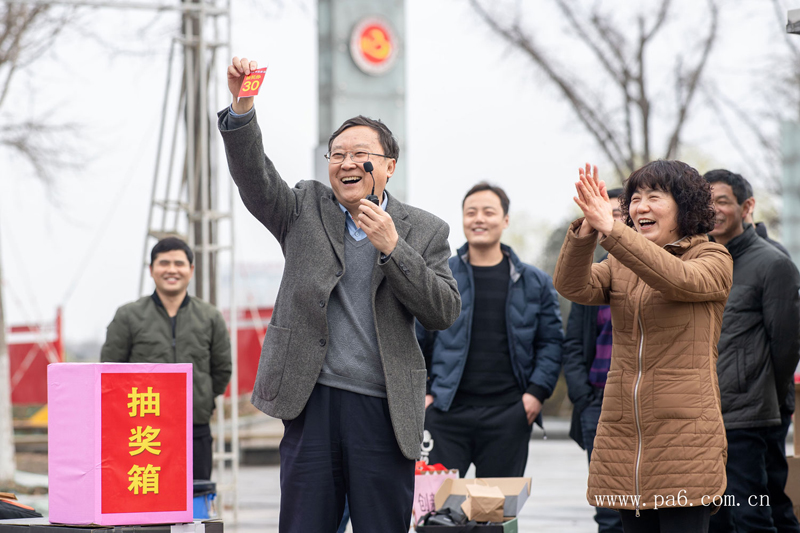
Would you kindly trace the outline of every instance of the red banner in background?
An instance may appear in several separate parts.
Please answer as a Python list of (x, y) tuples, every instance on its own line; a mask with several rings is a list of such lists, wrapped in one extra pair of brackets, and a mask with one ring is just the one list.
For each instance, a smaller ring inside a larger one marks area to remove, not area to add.
[(50, 323), (15, 325), (7, 329), (6, 334), (9, 354), (11, 398), (12, 404), (17, 405), (31, 404), (36, 405), (42, 405), (47, 403), (47, 364), (62, 362), (64, 358), (62, 336), (62, 309), (58, 308), (55, 322)]
[(187, 458), (186, 374), (158, 373), (103, 373), (101, 385), (101, 406), (102, 432), (101, 457), (102, 513), (180, 511), (186, 508)]

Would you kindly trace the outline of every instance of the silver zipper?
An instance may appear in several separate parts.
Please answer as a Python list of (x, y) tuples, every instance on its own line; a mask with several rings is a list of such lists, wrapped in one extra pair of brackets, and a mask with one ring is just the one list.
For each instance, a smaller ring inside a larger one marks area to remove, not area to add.
[(638, 319), (640, 330), (640, 338), (638, 358), (638, 373), (636, 383), (634, 389), (634, 404), (636, 427), (637, 429), (638, 443), (637, 455), (635, 467), (635, 490), (637, 498), (635, 506), (636, 516), (640, 517), (639, 506), (640, 488), (639, 477), (639, 473), (642, 449), (642, 435), (639, 408), (639, 399), (638, 395), (640, 382), (642, 377), (642, 358), (644, 333), (640, 314)]

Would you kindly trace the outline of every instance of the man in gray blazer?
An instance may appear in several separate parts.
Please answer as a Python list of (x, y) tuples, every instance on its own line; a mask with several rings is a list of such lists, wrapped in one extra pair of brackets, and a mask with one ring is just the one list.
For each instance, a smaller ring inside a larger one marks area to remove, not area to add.
[[(252, 97), (236, 99), (244, 77), (257, 67), (256, 62), (234, 57), (226, 75), (234, 104), (219, 113), (219, 126), (224, 142), (230, 171), (246, 207), (280, 242), (285, 259), (284, 275), (264, 341), (252, 401), (262, 412), (284, 420), (285, 431), (281, 446), (281, 532), (334, 532), (339, 524), (347, 495), (354, 531), (407, 532), (411, 514), (414, 480), (414, 461), (419, 455), (423, 430), (426, 366), (415, 337), (414, 318), (429, 330), (447, 329), (460, 313), (460, 296), (447, 263), (450, 253), (448, 224), (425, 211), (403, 204), (384, 191), (397, 163), (399, 146), (384, 123), (360, 116), (349, 120), (330, 136), (328, 152), (330, 187), (316, 181), (301, 181), (292, 188), (281, 178), (263, 148)], [(373, 166), (375, 203), (365, 199), (373, 188), (368, 162)]]

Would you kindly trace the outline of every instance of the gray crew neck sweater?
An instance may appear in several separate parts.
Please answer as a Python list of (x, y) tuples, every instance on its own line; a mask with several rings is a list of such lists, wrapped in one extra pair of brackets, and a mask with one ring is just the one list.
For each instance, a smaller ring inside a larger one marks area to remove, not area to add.
[(328, 350), (317, 383), (369, 396), (386, 398), (385, 379), (379, 352), (371, 299), (371, 284), (372, 272), (378, 258), (378, 252), (368, 238), (357, 241), (345, 230), (345, 265), (344, 274), (334, 289), (328, 301), (327, 315), (329, 334)]

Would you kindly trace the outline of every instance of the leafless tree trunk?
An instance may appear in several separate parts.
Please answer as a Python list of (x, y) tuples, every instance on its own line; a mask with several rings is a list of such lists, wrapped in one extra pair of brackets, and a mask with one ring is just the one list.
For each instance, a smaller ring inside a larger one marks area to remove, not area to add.
[(13, 481), (16, 468), (15, 459), (15, 448), (13, 434), (13, 428), (10, 383), (10, 365), (8, 349), (5, 336), (5, 326), (2, 295), (2, 266), (0, 262), (0, 486), (9, 486)]
[[(510, 15), (506, 4), (481, 0), (469, 0), (475, 11), (491, 30), (527, 57), (556, 86), (559, 93), (568, 103), (584, 128), (590, 133), (621, 179), (625, 177), (638, 166), (656, 157), (675, 158), (681, 145), (681, 137), (718, 33), (718, 9), (716, 0), (706, 0), (708, 19), (705, 33), (699, 43), (685, 42), (679, 44), (673, 53), (675, 69), (672, 79), (674, 105), (672, 109), (655, 108), (664, 99), (654, 95), (663, 93), (664, 86), (653, 90), (649, 75), (658, 67), (648, 63), (652, 42), (663, 34), (672, 13), (672, 0), (661, 0), (652, 17), (647, 15), (642, 7), (634, 27), (627, 27), (620, 23), (597, 1), (590, 7), (583, 7), (578, 0), (549, 0), (561, 13), (588, 55), (599, 65), (602, 75), (592, 72), (581, 75), (572, 72), (566, 62), (555, 58), (554, 47), (536, 39), (534, 31), (523, 27), (518, 16)], [(616, 97), (611, 101), (601, 98), (594, 89), (599, 86), (612, 87)], [(661, 121), (659, 130), (666, 130), (665, 143), (661, 149), (656, 146), (663, 141), (652, 134), (655, 120)]]
[[(57, 9), (47, 5), (27, 5), (19, 3), (0, 2), (0, 116), (4, 117), (0, 122), (0, 148), (10, 149), (19, 155), (31, 165), (36, 176), (46, 183), (50, 183), (56, 171), (75, 166), (69, 148), (58, 137), (63, 135), (64, 131), (74, 129), (69, 125), (55, 125), (25, 117), (13, 116), (3, 112), (16, 73), (36, 60), (54, 41), (69, 20), (72, 9)], [(0, 260), (0, 485), (10, 485), (14, 478), (15, 460), (10, 383), (10, 364), (5, 332), (5, 325), (2, 295), (2, 269)]]

